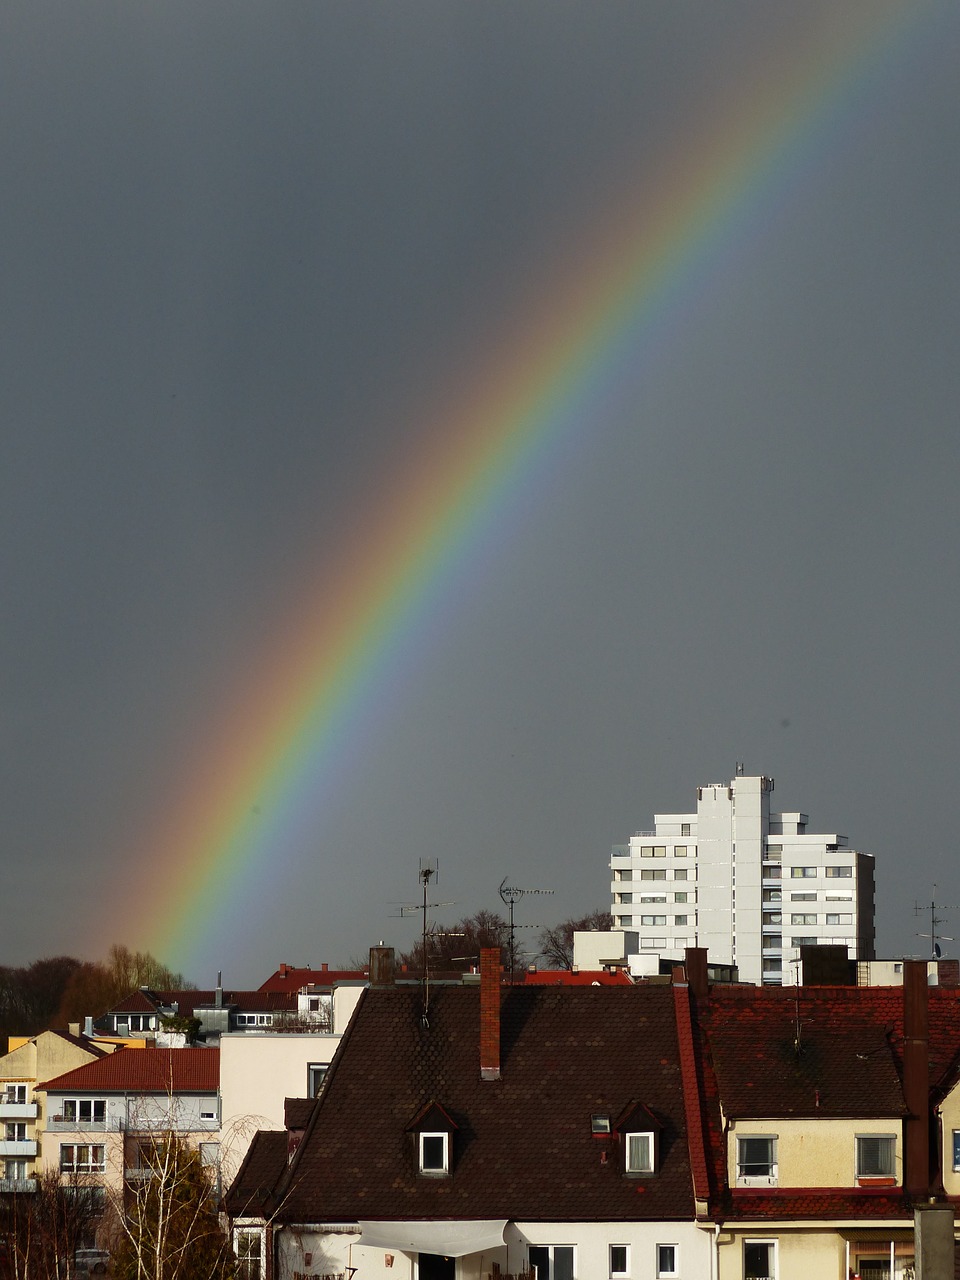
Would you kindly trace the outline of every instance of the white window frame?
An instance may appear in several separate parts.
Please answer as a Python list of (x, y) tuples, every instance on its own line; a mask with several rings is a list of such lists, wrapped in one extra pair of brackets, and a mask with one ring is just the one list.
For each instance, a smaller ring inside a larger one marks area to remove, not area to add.
[[(624, 1147), (625, 1169), (628, 1174), (650, 1174), (654, 1173), (655, 1155), (654, 1133), (650, 1131), (629, 1131), (624, 1133)], [(646, 1148), (646, 1156), (635, 1162), (633, 1144), (635, 1140), (645, 1140)]]
[(748, 1280), (746, 1270), (746, 1251), (749, 1246), (767, 1246), (770, 1250), (770, 1258), (772, 1262), (772, 1268), (768, 1268), (769, 1272), (768, 1280), (776, 1280), (778, 1273), (778, 1241), (774, 1238), (755, 1237), (757, 1238), (744, 1238), (743, 1243), (743, 1252), (742, 1256), (744, 1277)]
[[(256, 1226), (239, 1226), (234, 1228), (233, 1237), (234, 1253), (238, 1260), (237, 1274), (240, 1280), (264, 1280), (266, 1273), (266, 1234), (264, 1229)], [(244, 1267), (245, 1262), (254, 1261), (254, 1253), (252, 1248), (249, 1253), (242, 1254), (240, 1249), (241, 1237), (251, 1240), (256, 1237), (259, 1243), (258, 1272), (257, 1276), (252, 1276), (249, 1268)]]
[(28, 1087), (26, 1083), (16, 1082), (5, 1082), (0, 1086), (4, 1091), (2, 1101), (8, 1104), (22, 1105), (27, 1103), (27, 1091)]
[[(675, 1243), (659, 1243), (655, 1246), (656, 1252), (655, 1256), (656, 1264), (655, 1274), (658, 1280), (672, 1280), (680, 1275), (679, 1254), (679, 1245)], [(667, 1249), (672, 1250), (672, 1266), (668, 1263), (666, 1257), (660, 1252)]]
[(24, 1142), (28, 1140), (27, 1135), (27, 1125), (26, 1121), (18, 1121), (5, 1121), (5, 1133), (7, 1142)]
[[(419, 1171), (422, 1175), (435, 1177), (448, 1175), (450, 1166), (450, 1134), (445, 1131), (421, 1131), (418, 1135), (418, 1161)], [(442, 1142), (442, 1160), (440, 1166), (431, 1165), (427, 1167), (425, 1145), (427, 1140), (438, 1139)]]
[[(571, 1270), (574, 1280), (577, 1278), (577, 1245), (566, 1243), (564, 1244), (528, 1244), (528, 1269), (532, 1270), (535, 1264), (529, 1259), (530, 1249), (542, 1249), (548, 1252), (549, 1280), (555, 1280), (555, 1251), (558, 1249), (571, 1250), (572, 1264)], [(545, 1280), (542, 1276), (538, 1280)]]
[[(736, 1137), (736, 1167), (737, 1173), (736, 1186), (778, 1186), (778, 1134), (743, 1134)], [(761, 1141), (769, 1143), (769, 1159), (767, 1163), (768, 1173), (743, 1173), (745, 1167), (757, 1165), (761, 1162), (754, 1160), (746, 1160), (743, 1153), (744, 1149), (742, 1144)]]
[[(622, 1243), (610, 1243), (608, 1250), (608, 1269), (611, 1280), (621, 1280), (625, 1277), (629, 1277), (631, 1273), (631, 1245)], [(614, 1267), (614, 1249), (623, 1251), (623, 1267)]]
[[(65, 1122), (75, 1123), (79, 1125), (105, 1125), (107, 1117), (107, 1104), (105, 1098), (64, 1098), (61, 1102), (61, 1113)], [(95, 1113), (98, 1108), (102, 1109), (102, 1115), (97, 1117)], [(89, 1109), (89, 1113), (85, 1118), (82, 1113), (85, 1108)]]
[[(858, 1181), (887, 1180), (896, 1177), (897, 1159), (897, 1143), (895, 1134), (883, 1133), (885, 1134), (857, 1134), (855, 1140), (855, 1153), (856, 1175)], [(864, 1163), (862, 1144), (882, 1142), (885, 1144), (884, 1150), (889, 1154), (890, 1171), (865, 1171), (862, 1167)]]
[[(60, 1163), (59, 1168), (61, 1173), (104, 1173), (106, 1168), (104, 1144), (76, 1143), (60, 1144)], [(86, 1151), (89, 1155), (85, 1161), (80, 1161), (77, 1154), (82, 1151)], [(68, 1160), (66, 1155), (69, 1150), (72, 1154)], [(95, 1155), (96, 1151), (100, 1153), (98, 1159)]]

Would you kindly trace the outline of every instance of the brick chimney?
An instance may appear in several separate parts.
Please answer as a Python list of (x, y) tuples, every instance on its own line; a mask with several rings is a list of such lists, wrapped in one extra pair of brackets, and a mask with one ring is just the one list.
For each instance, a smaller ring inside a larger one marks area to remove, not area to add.
[(369, 953), (369, 979), (371, 987), (393, 986), (395, 978), (395, 957), (394, 948), (382, 944), (371, 947)]
[(697, 1000), (705, 1003), (708, 998), (708, 968), (707, 963), (708, 953), (706, 948), (698, 947), (687, 947), (685, 951), (684, 966), (688, 983), (691, 991)]
[(928, 986), (927, 963), (923, 960), (905, 960), (903, 965), (904, 1037), (903, 1060), (903, 1091), (908, 1114), (904, 1123), (904, 1185), (907, 1192), (917, 1196), (926, 1195), (930, 1187), (929, 1148), (929, 1081)]
[(481, 948), (480, 957), (481, 980), (480, 985), (480, 1075), (482, 1080), (497, 1080), (501, 1079), (500, 1062), (501, 954), (499, 947)]

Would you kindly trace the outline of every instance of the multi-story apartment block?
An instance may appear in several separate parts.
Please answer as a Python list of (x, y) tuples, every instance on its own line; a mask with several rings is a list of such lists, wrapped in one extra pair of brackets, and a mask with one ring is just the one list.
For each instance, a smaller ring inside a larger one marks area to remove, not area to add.
[(703, 946), (715, 963), (737, 966), (742, 981), (775, 985), (796, 980), (801, 945), (843, 944), (852, 960), (874, 959), (874, 856), (848, 848), (846, 835), (809, 833), (806, 813), (770, 811), (773, 778), (738, 775), (729, 783), (698, 787), (696, 812), (655, 815), (654, 830), (635, 833), (627, 846), (615, 846), (611, 860), (614, 928), (636, 935), (637, 955), (630, 957), (633, 972), (655, 972), (660, 956), (681, 958), (686, 947)]

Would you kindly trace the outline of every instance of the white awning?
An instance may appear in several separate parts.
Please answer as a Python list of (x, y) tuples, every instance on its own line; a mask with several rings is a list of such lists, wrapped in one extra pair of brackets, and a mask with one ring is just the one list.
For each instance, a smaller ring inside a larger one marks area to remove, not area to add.
[(427, 1253), (450, 1257), (459, 1257), (503, 1246), (507, 1220), (382, 1220), (358, 1222), (363, 1237), (359, 1243), (363, 1245), (412, 1253)]

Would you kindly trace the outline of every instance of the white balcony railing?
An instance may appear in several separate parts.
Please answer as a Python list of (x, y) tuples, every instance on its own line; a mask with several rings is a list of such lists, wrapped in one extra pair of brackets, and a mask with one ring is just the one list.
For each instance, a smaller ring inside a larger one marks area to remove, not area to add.
[(20, 1119), (36, 1119), (38, 1114), (38, 1104), (34, 1102), (18, 1102), (0, 1096), (0, 1121)]
[(17, 1157), (35, 1158), (37, 1154), (37, 1142), (34, 1138), (26, 1140), (0, 1140), (0, 1157), (18, 1158)]

